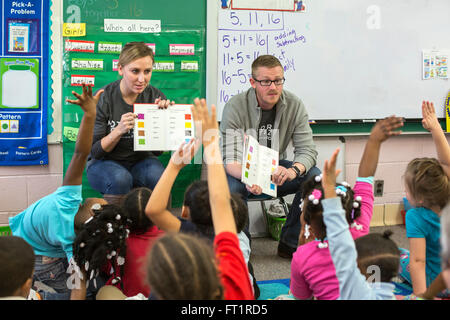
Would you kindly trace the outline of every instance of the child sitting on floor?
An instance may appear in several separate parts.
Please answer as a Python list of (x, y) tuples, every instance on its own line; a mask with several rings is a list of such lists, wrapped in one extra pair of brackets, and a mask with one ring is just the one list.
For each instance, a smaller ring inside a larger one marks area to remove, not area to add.
[(450, 148), (436, 116), (433, 104), (425, 100), (422, 104), (422, 124), (425, 129), (431, 131), (436, 148), (438, 159), (430, 158), (414, 158), (408, 165), (404, 177), (406, 193), (406, 197), (413, 208), (408, 211), (405, 218), (406, 231), (411, 250), (401, 249), (401, 265), (402, 269), (400, 276), (412, 285), (413, 293), (417, 296), (423, 295), (428, 288), (441, 272), (440, 253), (440, 212), (447, 202), (450, 196), (450, 184), (449, 180), (450, 170)]
[(79, 267), (76, 271), (82, 274), (81, 286), (85, 286), (95, 293), (106, 283), (102, 279), (108, 279), (111, 274), (115, 276), (105, 284), (118, 284), (123, 287), (122, 279), (123, 277), (123, 268), (125, 261), (127, 245), (126, 240), (130, 232), (126, 227), (130, 222), (119, 206), (109, 204), (101, 206), (99, 205), (92, 210), (93, 214), (80, 228), (74, 241), (73, 248), (73, 255), (75, 263)]
[[(123, 294), (128, 297), (135, 296), (141, 294), (147, 297), (150, 295), (150, 289), (145, 280), (145, 258), (154, 242), (158, 238), (164, 234), (145, 214), (145, 207), (152, 193), (150, 189), (144, 187), (140, 187), (132, 190), (123, 198), (121, 207), (126, 217), (130, 220), (128, 226), (130, 232), (126, 241), (127, 245), (127, 250), (122, 278), (123, 290)], [(116, 287), (120, 288), (119, 284), (116, 284)]]
[[(293, 256), (291, 264), (291, 280), (290, 291), (296, 299), (308, 299), (313, 298), (317, 299), (334, 300), (339, 297), (339, 285), (328, 247), (327, 234), (323, 219), (323, 208), (320, 202), (324, 192), (321, 181), (321, 176), (317, 176), (305, 182), (304, 189), (305, 198), (302, 204), (302, 231), (301, 238), (305, 239), (297, 249)], [(345, 182), (337, 185), (336, 190), (345, 210), (346, 218), (353, 240), (369, 233), (370, 222), (373, 214), (373, 177), (375, 173), (378, 161), (381, 144), (391, 136), (400, 134), (400, 131), (393, 131), (402, 126), (403, 122), (401, 118), (392, 116), (377, 122), (373, 128), (364, 150), (359, 168), (357, 180), (353, 189)]]
[(442, 210), (441, 223), (441, 253), (442, 275), (443, 281), (447, 289), (450, 290), (450, 203)]
[[(96, 114), (96, 104), (103, 90), (99, 90), (95, 96), (92, 95), (92, 88), (83, 84), (82, 95), (72, 92), (78, 100), (66, 100), (70, 103), (79, 105), (83, 109), (84, 113), (80, 126), (73, 156), (64, 177), (63, 185), (51, 194), (39, 200), (17, 215), (9, 219), (9, 224), (13, 234), (23, 238), (32, 246), (35, 253), (35, 268), (33, 276), (33, 288), (37, 289), (37, 283), (42, 283), (52, 290), (46, 291), (39, 291), (45, 300), (50, 299), (85, 299), (85, 293), (84, 288), (68, 288), (67, 281), (70, 275), (67, 271), (72, 258), (72, 247), (75, 236), (75, 229), (81, 221), (76, 216), (84, 211), (88, 211), (92, 202), (105, 203), (103, 199), (90, 199), (86, 204), (82, 205), (82, 177), (87, 158), (91, 150), (93, 131)], [(76, 266), (71, 265), (71, 270)]]
[(325, 161), (322, 182), (324, 197), (321, 202), (324, 210), (323, 215), (329, 245), (329, 249), (339, 283), (339, 300), (395, 300), (394, 292), (395, 286), (390, 281), (398, 274), (400, 253), (396, 245), (390, 238), (391, 232), (387, 231), (383, 234), (371, 234), (360, 237), (354, 241), (349, 229), (345, 211), (342, 207), (342, 203), (336, 192), (336, 161), (339, 150), (338, 148), (333, 154), (330, 161)]
[[(182, 232), (204, 237), (213, 242), (215, 236), (214, 231), (209, 200), (209, 190), (207, 181), (194, 181), (186, 190), (182, 208), (181, 217), (177, 217), (167, 210), (167, 206), (170, 194), (170, 191), (177, 176), (181, 170), (186, 164), (190, 163), (198, 148), (198, 143), (193, 139), (187, 144), (182, 144), (180, 148), (173, 154), (166, 168), (154, 189), (145, 209), (148, 217), (157, 227), (166, 232)], [(238, 228), (238, 235), (243, 252), (250, 271), (249, 276), (253, 284), (255, 294), (259, 297), (259, 290), (253, 273), (253, 269), (249, 260), (251, 249), (249, 239), (245, 233), (244, 228), (248, 219), (248, 209), (243, 201), (238, 194), (232, 194), (230, 201), (235, 218), (239, 217), (244, 218)]]
[[(168, 234), (156, 241), (150, 252), (148, 263), (148, 279), (152, 292), (159, 299), (224, 299), (231, 300), (254, 299), (252, 288), (248, 275), (248, 269), (239, 246), (239, 242), (236, 232), (236, 223), (234, 219), (230, 201), (230, 195), (218, 141), (219, 135), (217, 122), (215, 116), (215, 106), (211, 107), (211, 116), (209, 115), (205, 100), (195, 99), (195, 105), (192, 109), (194, 120), (202, 123), (203, 132), (209, 136), (210, 140), (203, 140), (205, 159), (207, 166), (208, 186), (211, 211), (214, 229), (214, 251), (208, 243), (194, 236), (180, 233), (174, 234)], [(189, 144), (179, 151), (180, 158), (193, 150)]]

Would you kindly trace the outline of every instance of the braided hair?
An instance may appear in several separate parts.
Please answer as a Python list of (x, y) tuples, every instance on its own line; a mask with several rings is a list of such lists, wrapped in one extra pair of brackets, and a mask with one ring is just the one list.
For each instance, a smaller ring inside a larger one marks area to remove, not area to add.
[(145, 187), (133, 188), (128, 194), (126, 194), (122, 202), (122, 209), (131, 222), (128, 226), (131, 233), (136, 234), (145, 233), (150, 227), (154, 226), (153, 222), (146, 216), (145, 212), (145, 208), (148, 201), (151, 195), (152, 191), (151, 189)]
[(155, 241), (147, 257), (147, 281), (153, 294), (160, 300), (220, 300), (224, 298), (224, 289), (219, 275), (219, 271), (216, 262), (215, 254), (211, 245), (206, 239), (189, 234), (181, 233), (169, 233)]
[[(303, 218), (307, 224), (313, 226), (317, 238), (322, 241), (326, 238), (326, 227), (323, 221), (323, 208), (320, 200), (324, 198), (324, 191), (321, 182), (321, 175), (317, 175), (312, 177), (305, 182), (303, 186), (303, 193), (304, 195), (302, 203)], [(360, 196), (355, 199), (353, 191), (348, 183), (344, 182), (336, 184), (336, 193), (341, 199), (343, 209), (345, 210), (347, 223), (348, 222), (350, 226), (361, 214), (361, 200)]]
[[(94, 216), (86, 221), (77, 235), (73, 245), (73, 258), (77, 265), (86, 273), (88, 282), (99, 275), (103, 268), (107, 266), (109, 261), (113, 270), (113, 274), (120, 274), (120, 276), (113, 280), (113, 284), (120, 282), (122, 287), (121, 279), (123, 276), (123, 270), (126, 253), (126, 241), (129, 231), (126, 226), (131, 222), (125, 215), (119, 206), (113, 205), (103, 205), (97, 209), (92, 209)], [(119, 273), (116, 272), (118, 267)]]

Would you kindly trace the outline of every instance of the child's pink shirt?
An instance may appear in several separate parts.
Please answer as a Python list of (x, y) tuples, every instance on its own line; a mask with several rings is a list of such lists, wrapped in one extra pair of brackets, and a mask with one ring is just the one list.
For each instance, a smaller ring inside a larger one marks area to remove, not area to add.
[[(319, 300), (336, 300), (339, 296), (339, 285), (332, 259), (328, 248), (317, 248), (321, 241), (312, 241), (298, 247), (292, 258), (291, 265), (291, 275), (290, 292), (298, 299), (308, 299), (313, 296)], [(328, 243), (326, 240), (324, 243)]]
[[(370, 229), (370, 225), (373, 214), (374, 199), (373, 190), (373, 184), (368, 182), (357, 180), (355, 184), (353, 189), (355, 197), (361, 196), (361, 214), (354, 222), (350, 227), (350, 231), (354, 240), (362, 236), (369, 234)], [(357, 178), (360, 179), (368, 179), (366, 178)]]
[[(312, 241), (296, 248), (298, 249), (293, 255), (291, 263), (291, 282), (290, 289), (292, 294), (298, 299), (310, 299), (313, 295), (316, 299), (323, 300), (336, 300), (339, 296), (339, 286), (333, 262), (328, 248), (318, 249), (319, 241)], [(355, 197), (361, 196), (361, 214), (350, 227), (350, 231), (354, 240), (369, 233), (371, 218), (372, 220), (374, 199), (373, 190), (373, 186), (371, 178), (358, 178), (353, 189)]]

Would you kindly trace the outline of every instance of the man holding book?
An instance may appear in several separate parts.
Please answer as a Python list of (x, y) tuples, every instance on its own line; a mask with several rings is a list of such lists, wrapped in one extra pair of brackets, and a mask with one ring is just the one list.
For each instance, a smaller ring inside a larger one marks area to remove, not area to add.
[[(315, 167), (317, 156), (316, 148), (312, 138), (312, 134), (306, 109), (302, 101), (292, 93), (282, 88), (285, 81), (283, 67), (276, 57), (269, 55), (261, 55), (252, 63), (252, 76), (250, 80), (251, 88), (239, 94), (232, 97), (224, 107), (220, 127), (223, 158), (231, 192), (239, 192), (246, 201), (249, 194), (260, 195), (262, 190), (260, 186), (256, 185), (249, 186), (241, 182), (244, 139), (245, 135), (250, 135), (257, 139), (260, 144), (266, 146), (279, 152), (279, 165), (272, 175), (272, 181), (277, 187), (277, 196), (283, 196), (290, 194), (296, 194), (285, 224), (282, 229), (278, 250), (278, 254), (283, 257), (292, 257), (292, 253), (296, 251), (300, 229), (300, 215), (301, 185), (311, 176), (320, 174), (320, 170)], [(292, 139), (294, 150), (294, 157), (292, 161), (287, 159), (287, 147)]]

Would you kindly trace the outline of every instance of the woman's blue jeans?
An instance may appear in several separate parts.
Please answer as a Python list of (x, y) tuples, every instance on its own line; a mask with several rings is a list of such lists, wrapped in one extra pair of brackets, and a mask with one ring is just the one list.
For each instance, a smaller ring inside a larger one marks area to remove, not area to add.
[(87, 178), (92, 188), (103, 194), (121, 195), (126, 194), (135, 187), (146, 187), (153, 190), (165, 169), (161, 162), (155, 157), (149, 157), (134, 164), (109, 160), (90, 160), (87, 166)]

